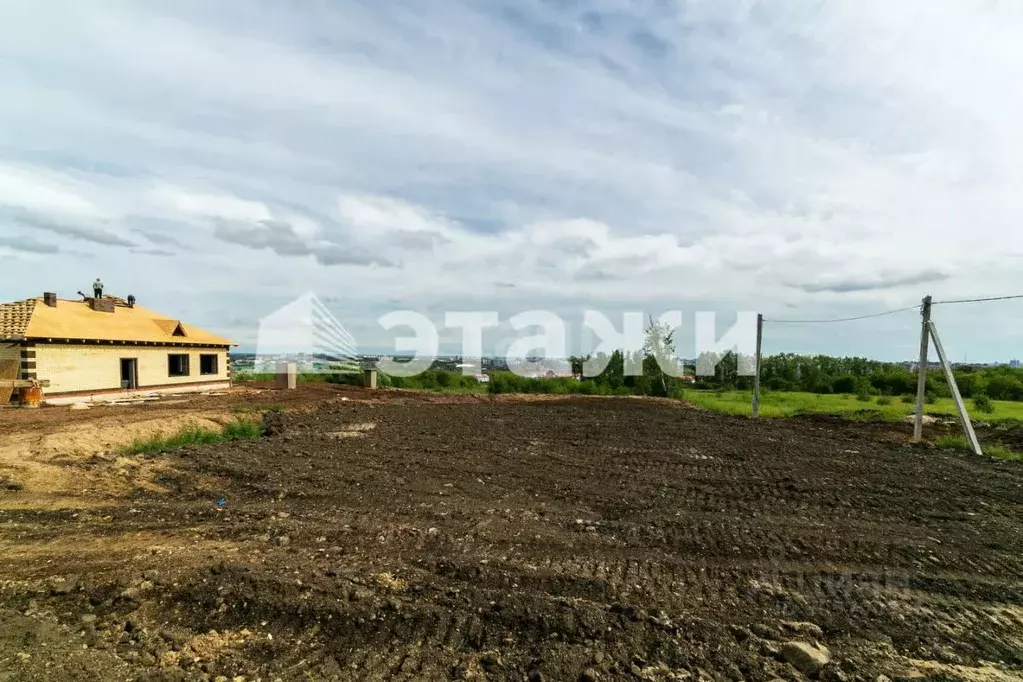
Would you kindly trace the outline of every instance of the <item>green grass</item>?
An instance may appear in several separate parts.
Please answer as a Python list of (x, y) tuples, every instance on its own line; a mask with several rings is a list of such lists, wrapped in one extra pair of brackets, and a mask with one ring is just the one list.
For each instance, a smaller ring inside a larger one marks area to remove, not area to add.
[(135, 455), (160, 452), (196, 445), (210, 445), (224, 442), (258, 438), (261, 434), (261, 425), (259, 421), (245, 418), (237, 418), (222, 429), (216, 429), (192, 424), (184, 427), (176, 433), (169, 436), (156, 436), (137, 440), (120, 449), (122, 455)]
[[(837, 394), (821, 395), (811, 393), (766, 391), (761, 394), (761, 415), (765, 417), (789, 417), (805, 414), (832, 414), (855, 420), (879, 419), (897, 422), (914, 413), (915, 405), (898, 399), (887, 401), (874, 397), (864, 403), (852, 395)], [(751, 414), (751, 391), (714, 391), (686, 389), (685, 400), (698, 407), (718, 412), (747, 416)], [(972, 419), (979, 421), (996, 422), (1023, 421), (1023, 402), (1007, 401), (992, 401), (995, 410), (989, 414), (979, 414), (968, 400), (967, 407)], [(925, 413), (933, 416), (958, 417), (954, 402), (951, 398), (939, 398), (936, 402), (925, 406)]]
[(249, 419), (236, 419), (225, 426), (221, 434), (222, 439), (228, 441), (254, 439), (260, 437), (262, 433), (262, 425), (260, 421)]
[[(1015, 452), (999, 444), (990, 444), (986, 445), (982, 443), (981, 447), (984, 454), (990, 456), (1013, 461), (1023, 461), (1023, 453)], [(941, 436), (934, 441), (939, 447), (953, 449), (972, 451), (968, 441), (964, 436)]]

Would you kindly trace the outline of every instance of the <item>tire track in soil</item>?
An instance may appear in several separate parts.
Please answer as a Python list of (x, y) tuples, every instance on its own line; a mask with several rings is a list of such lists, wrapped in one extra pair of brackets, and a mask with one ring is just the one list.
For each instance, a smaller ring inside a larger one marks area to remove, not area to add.
[[(349, 679), (525, 678), (574, 679), (587, 667), (609, 678), (661, 675), (760, 680), (797, 675), (777, 654), (781, 641), (796, 638), (785, 622), (814, 622), (837, 660), (825, 669), (827, 679), (852, 680), (904, 674), (911, 659), (972, 667), (989, 660), (1011, 675), (1023, 671), (1020, 631), (1023, 615), (1022, 469), (1017, 466), (883, 442), (850, 426), (821, 427), (800, 422), (753, 422), (638, 400), (565, 400), (554, 403), (334, 404), (306, 414), (286, 414), (283, 437), (188, 450), (169, 459), (179, 472), (169, 494), (138, 490), (129, 509), (113, 506), (102, 524), (68, 524), (66, 514), (7, 511), (1, 519), (27, 543), (72, 537), (93, 542), (145, 529), (191, 538), (197, 550), (170, 562), (140, 553), (131, 566), (116, 557), (89, 556), (57, 566), (4, 562), (5, 573), (26, 578), (3, 589), (0, 607), (23, 610), (32, 594), (38, 609), (69, 625), (80, 611), (96, 612), (106, 652), (138, 670), (156, 670), (167, 629), (259, 632), (266, 640), (224, 653), (214, 661), (176, 663), (181, 674), (258, 674), (263, 677)], [(228, 505), (220, 510), (190, 480), (221, 480)], [(75, 572), (79, 588), (55, 595), (46, 580)], [(372, 422), (356, 439), (331, 437)], [(202, 548), (230, 542), (231, 553), (212, 554)], [(132, 617), (144, 624), (130, 636), (123, 634)], [(160, 570), (162, 578), (139, 581), (145, 570)], [(141, 594), (117, 598), (126, 586)]]

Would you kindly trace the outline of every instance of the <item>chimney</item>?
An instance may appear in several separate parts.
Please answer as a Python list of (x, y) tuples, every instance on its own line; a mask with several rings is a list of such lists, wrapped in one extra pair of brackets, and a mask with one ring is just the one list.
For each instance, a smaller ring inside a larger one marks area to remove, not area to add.
[(100, 299), (90, 298), (88, 301), (91, 309), (98, 312), (110, 313), (114, 313), (115, 311), (114, 301), (109, 298)]
[(57, 294), (54, 292), (44, 292), (43, 297), (44, 304), (50, 307), (57, 307)]

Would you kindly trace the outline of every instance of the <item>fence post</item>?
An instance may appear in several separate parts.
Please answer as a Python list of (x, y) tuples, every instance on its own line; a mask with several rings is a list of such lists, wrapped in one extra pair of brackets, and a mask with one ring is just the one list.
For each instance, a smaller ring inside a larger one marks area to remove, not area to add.
[(760, 398), (760, 380), (761, 368), (762, 348), (763, 330), (764, 320), (762, 314), (758, 314), (757, 321), (756, 355), (755, 360), (755, 372), (753, 384), (752, 411), (752, 418), (759, 418)]
[(913, 442), (920, 442), (922, 438), (923, 419), (926, 390), (926, 382), (928, 358), (928, 344), (930, 336), (930, 321), (932, 297), (928, 295), (923, 299), (921, 311), (922, 321), (919, 362), (918, 367), (918, 380)]
[(949, 386), (958, 411), (962, 427), (973, 452), (978, 455), (983, 455), (982, 450), (977, 438), (953, 373), (951, 365), (947, 358), (935, 325), (933, 321), (929, 321), (928, 326), (937, 352), (945, 373), (946, 380)]

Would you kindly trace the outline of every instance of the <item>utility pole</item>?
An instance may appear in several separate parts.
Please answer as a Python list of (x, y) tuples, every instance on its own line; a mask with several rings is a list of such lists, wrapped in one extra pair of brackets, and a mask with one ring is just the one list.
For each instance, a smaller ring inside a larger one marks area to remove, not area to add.
[(755, 360), (755, 372), (753, 386), (752, 409), (752, 418), (759, 418), (760, 396), (760, 384), (763, 330), (764, 319), (762, 314), (758, 314), (757, 321), (756, 355)]
[(926, 382), (928, 358), (928, 347), (930, 335), (930, 320), (932, 301), (932, 297), (928, 295), (923, 299), (921, 310), (922, 320), (920, 350), (918, 369), (918, 380), (913, 442), (920, 442), (922, 438), (923, 419), (926, 391)]
[(929, 321), (928, 326), (936, 348), (949, 387), (958, 412), (964, 433), (974, 454), (982, 455), (983, 453), (957, 384), (951, 364), (946, 355), (935, 325), (933, 321)]

